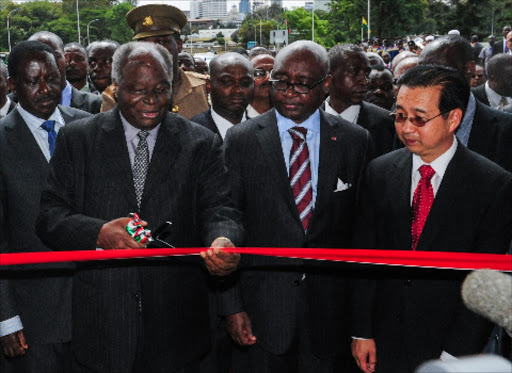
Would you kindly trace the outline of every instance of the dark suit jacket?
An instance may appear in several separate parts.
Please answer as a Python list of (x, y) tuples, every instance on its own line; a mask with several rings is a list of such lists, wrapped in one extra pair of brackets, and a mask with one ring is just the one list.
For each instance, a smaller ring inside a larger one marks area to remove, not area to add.
[(512, 153), (511, 149), (512, 139), (512, 115), (490, 108), (477, 100), (475, 114), (468, 144), (468, 148), (480, 154), (501, 166), (508, 171), (512, 171)]
[(86, 92), (78, 90), (74, 87), (72, 87), (72, 93), (70, 106), (90, 113), (92, 114), (96, 114), (100, 112), (101, 104), (102, 103), (101, 96)]
[[(80, 265), (74, 280), (73, 307), (73, 350), (78, 363), (90, 370), (101, 372), (130, 372), (139, 346), (148, 372), (166, 372), (176, 370), (205, 353), (209, 344), (208, 305), (206, 289), (206, 272), (199, 257), (187, 257), (182, 259), (174, 258)], [(59, 135), (54, 156), (50, 165), (49, 187), (42, 195), (41, 215), (38, 221), (38, 231), (43, 240), (56, 250), (95, 250), (99, 229), (106, 222), (138, 210), (125, 136), (118, 108), (114, 109), (65, 128)], [(167, 221), (172, 221), (172, 230), (167, 240), (177, 247), (193, 247), (210, 245), (216, 237), (227, 236), (237, 245), (241, 240), (242, 230), (238, 223), (239, 213), (232, 208), (220, 141), (213, 133), (177, 115), (168, 113), (161, 125), (149, 168), (139, 213), (152, 230)]]
[(480, 86), (472, 88), (471, 89), (476, 99), (478, 100), (482, 103), (488, 106), (490, 106), (489, 100), (488, 99), (487, 94), (485, 90), (485, 84), (481, 84)]
[[(390, 112), (374, 104), (363, 101), (360, 108), (360, 112), (358, 117), (357, 124), (368, 130), (372, 138), (375, 152), (375, 156), (379, 156), (388, 152), (394, 149), (394, 143), (397, 141), (394, 120), (389, 116)], [(325, 102), (321, 106), (322, 110), (325, 110)]]
[[(342, 119), (320, 111), (320, 160), (318, 174), (318, 192), (314, 211), (307, 234), (305, 234), (291, 190), (277, 126), (275, 108), (268, 112), (236, 126), (229, 130), (224, 142), (226, 159), (236, 206), (245, 214), (246, 246), (259, 247), (326, 247), (335, 248), (350, 247), (358, 186), (363, 170), (373, 150), (369, 133), (360, 127)], [(330, 357), (343, 351), (342, 347), (349, 338), (345, 335), (344, 322), (346, 280), (337, 271), (322, 267), (320, 263), (294, 259), (253, 256), (243, 256), (239, 287), (235, 286), (224, 298), (224, 314), (231, 314), (244, 310), (248, 312), (253, 324), (253, 331), (261, 347), (275, 354), (281, 354), (288, 350), (295, 337), (310, 335), (314, 351), (318, 356)], [(297, 330), (299, 303), (305, 301), (306, 307), (307, 330)], [(352, 186), (343, 191), (335, 192), (339, 179)]]
[[(461, 283), (467, 273), (460, 271), (399, 268), (373, 268), (367, 271), (376, 281), (358, 283), (354, 292), (355, 296), (352, 306), (354, 312), (353, 335), (363, 337), (375, 337), (377, 345), (377, 370), (384, 373), (395, 372), (397, 367), (408, 363), (411, 372), (423, 361), (438, 358), (443, 350), (455, 356), (479, 353), (485, 344), (491, 328), (489, 323), (470, 311), (463, 305), (460, 293)], [(434, 201), (417, 246), (418, 251), (435, 251), (505, 253), (512, 237), (512, 175), (483, 157), (469, 150), (459, 143), (458, 148), (447, 169)], [(410, 206), (412, 155), (407, 149), (401, 149), (376, 159), (369, 164), (364, 183), (361, 189), (361, 214), (358, 221), (355, 239), (356, 247), (384, 249), (410, 250), (411, 244), (410, 223)]]
[(221, 137), (218, 128), (215, 123), (212, 117), (211, 112), (211, 108), (191, 118), (191, 121), (198, 123), (207, 128)]
[[(3, 229), (0, 244), (5, 252), (49, 251), (48, 247), (44, 245), (36, 235), (35, 223), (39, 210), (41, 192), (45, 184), (48, 170), (48, 163), (28, 127), (19, 113), (17, 108), (0, 121), (0, 220), (0, 225)], [(20, 315), (29, 346), (33, 343), (52, 343), (65, 342), (71, 340), (71, 312), (72, 266), (67, 264), (58, 264), (54, 265), (36, 265), (16, 267), (16, 271), (0, 280), (0, 321)], [(75, 109), (58, 106), (66, 123), (88, 116), (90, 114)]]
[(504, 48), (506, 44), (506, 40), (504, 39), (503, 39), (499, 41), (496, 41), (494, 46), (493, 49), (492, 56), (493, 56), (500, 53), (504, 53)]

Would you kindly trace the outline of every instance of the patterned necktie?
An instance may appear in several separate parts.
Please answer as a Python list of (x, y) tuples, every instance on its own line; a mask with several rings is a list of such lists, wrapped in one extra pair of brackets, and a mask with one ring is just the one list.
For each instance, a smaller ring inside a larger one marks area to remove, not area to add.
[(308, 147), (306, 141), (307, 129), (302, 127), (294, 127), (288, 130), (293, 140), (293, 143), (290, 154), (290, 163), (289, 175), (290, 183), (301, 220), (305, 231), (307, 230), (313, 211), (312, 185), (309, 155)]
[(54, 129), (55, 121), (53, 120), (44, 121), (41, 125), (42, 128), (48, 132), (48, 142), (49, 146), (50, 156), (53, 156), (54, 151), (56, 142), (57, 134)]
[(140, 209), (141, 202), (147, 173), (149, 165), (149, 149), (147, 139), (149, 132), (145, 130), (141, 130), (138, 134), (140, 140), (136, 149), (136, 151), (132, 173), (133, 173), (133, 178), (138, 208)]
[(415, 250), (427, 218), (434, 199), (433, 189), (431, 184), (431, 180), (435, 173), (434, 169), (428, 165), (422, 165), (419, 169), (421, 176), (420, 180), (414, 194), (412, 206), (413, 217), (412, 218), (411, 228), (412, 244), (411, 243), (412, 250)]

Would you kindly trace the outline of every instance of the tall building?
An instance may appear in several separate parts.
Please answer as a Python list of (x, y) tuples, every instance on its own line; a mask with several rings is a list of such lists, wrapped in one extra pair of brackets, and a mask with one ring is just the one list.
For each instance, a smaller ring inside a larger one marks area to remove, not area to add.
[(201, 0), (191, 0), (190, 3), (190, 17), (188, 18), (192, 19), (201, 18)]
[(227, 0), (203, 0), (202, 5), (202, 10), (204, 18), (227, 20)]
[(248, 0), (241, 0), (239, 4), (239, 13), (241, 13), (246, 14), (244, 15), (250, 14), (250, 1)]

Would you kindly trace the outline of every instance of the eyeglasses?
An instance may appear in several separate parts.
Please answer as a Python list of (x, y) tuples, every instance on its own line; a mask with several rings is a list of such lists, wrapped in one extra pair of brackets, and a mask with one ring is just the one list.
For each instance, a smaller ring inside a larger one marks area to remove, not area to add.
[(404, 113), (400, 113), (394, 112), (389, 114), (394, 120), (396, 123), (400, 124), (404, 124), (407, 119), (416, 127), (422, 127), (426, 125), (426, 123), (438, 117), (446, 114), (450, 112), (451, 110), (444, 112), (437, 115), (433, 117), (428, 119), (424, 119), (418, 116), (411, 117), (407, 117)]
[(266, 76), (270, 74), (270, 72), (265, 70), (261, 68), (258, 68), (254, 70), (254, 78), (265, 78)]
[(282, 80), (272, 79), (272, 72), (271, 70), (269, 80), (272, 84), (272, 89), (277, 91), (281, 91), (286, 92), (291, 86), (295, 93), (302, 94), (308, 94), (310, 91), (329, 77), (329, 74), (325, 75), (323, 78), (312, 85), (308, 85), (300, 83), (290, 83)]

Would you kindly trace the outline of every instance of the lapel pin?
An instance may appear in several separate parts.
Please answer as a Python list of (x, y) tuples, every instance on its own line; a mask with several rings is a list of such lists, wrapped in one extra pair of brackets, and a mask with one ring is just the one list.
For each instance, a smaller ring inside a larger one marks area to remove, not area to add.
[(332, 141), (336, 141), (337, 138), (335, 136), (331, 138)]

